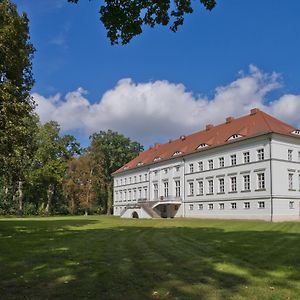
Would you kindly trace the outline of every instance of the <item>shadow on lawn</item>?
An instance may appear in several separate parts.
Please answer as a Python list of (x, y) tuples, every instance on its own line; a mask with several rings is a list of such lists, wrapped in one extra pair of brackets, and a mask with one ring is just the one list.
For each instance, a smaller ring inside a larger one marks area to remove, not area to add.
[[(250, 278), (268, 282), (268, 285), (290, 290), (291, 295), (298, 295), (293, 282), (300, 280), (300, 234), (271, 231), (234, 231), (226, 232), (219, 228), (168, 227), (169, 228), (124, 226), (120, 227), (76, 230), (76, 226), (89, 225), (100, 221), (86, 220), (61, 220), (56, 225), (42, 221), (18, 221), (14, 228), (10, 227), (10, 238), (5, 234), (0, 236), (1, 250), (4, 242), (8, 243), (1, 254), (0, 264), (5, 267), (0, 276), (0, 291), (4, 299), (110, 299), (227, 299), (235, 295), (243, 296), (243, 289), (252, 284)], [(280, 270), (285, 273), (281, 277), (269, 275)]]

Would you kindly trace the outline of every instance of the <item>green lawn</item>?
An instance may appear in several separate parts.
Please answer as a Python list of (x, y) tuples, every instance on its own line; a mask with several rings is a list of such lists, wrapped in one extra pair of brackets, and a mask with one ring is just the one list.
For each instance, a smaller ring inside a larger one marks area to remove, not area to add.
[(0, 218), (0, 299), (160, 299), (300, 299), (300, 223), (277, 223), (204, 220), (125, 220), (113, 217), (65, 217), (17, 219)]

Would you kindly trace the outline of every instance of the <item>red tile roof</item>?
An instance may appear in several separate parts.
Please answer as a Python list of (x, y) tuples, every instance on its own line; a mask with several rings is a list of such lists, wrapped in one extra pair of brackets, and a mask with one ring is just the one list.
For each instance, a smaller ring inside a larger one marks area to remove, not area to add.
[[(291, 133), (297, 129), (263, 112), (256, 108), (251, 110), (250, 114), (236, 119), (231, 117), (227, 118), (225, 123), (215, 126), (211, 125), (207, 125), (205, 130), (197, 132), (187, 136), (182, 136), (178, 139), (169, 142), (164, 144), (156, 144), (140, 154), (135, 158), (113, 173), (114, 174), (120, 173), (124, 171), (136, 168), (140, 166), (148, 165), (173, 158), (180, 157), (207, 149), (219, 146), (233, 142), (235, 139), (227, 140), (234, 135), (242, 136), (236, 140), (243, 140), (252, 137), (272, 133), (276, 133), (300, 138), (300, 135), (293, 134)], [(198, 149), (200, 144), (208, 146)], [(174, 156), (175, 152), (179, 152), (181, 153)]]

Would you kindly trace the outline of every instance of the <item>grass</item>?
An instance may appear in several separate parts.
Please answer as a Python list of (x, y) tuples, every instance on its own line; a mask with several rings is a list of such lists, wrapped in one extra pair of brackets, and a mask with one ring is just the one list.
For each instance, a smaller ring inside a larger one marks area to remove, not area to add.
[(192, 220), (185, 219), (175, 220), (125, 220), (113, 217), (100, 216), (84, 217), (24, 218), (0, 218), (0, 299), (186, 299), (300, 299), (300, 223), (273, 223), (250, 221)]

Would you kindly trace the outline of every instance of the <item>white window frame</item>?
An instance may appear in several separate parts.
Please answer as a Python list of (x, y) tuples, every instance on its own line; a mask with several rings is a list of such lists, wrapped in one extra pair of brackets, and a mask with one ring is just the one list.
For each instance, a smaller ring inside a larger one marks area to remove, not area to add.
[(189, 164), (189, 169), (190, 173), (194, 173), (194, 164), (192, 163)]
[(219, 208), (220, 210), (224, 210), (225, 208), (225, 204), (223, 203), (219, 203)]
[(244, 209), (250, 209), (251, 208), (250, 203), (249, 201), (245, 202), (244, 203)]
[(230, 184), (231, 190), (229, 191), (233, 192), (237, 192), (237, 178), (236, 176), (232, 176), (231, 178), (230, 176)]
[(243, 153), (244, 161), (244, 163), (250, 163), (250, 153), (251, 152), (247, 151)]
[(265, 188), (265, 174), (264, 172), (262, 173), (257, 173), (257, 189), (260, 190), (264, 190)]
[(202, 172), (204, 170), (203, 161), (199, 161), (198, 164), (198, 168), (199, 172)]
[(251, 189), (251, 183), (250, 174), (245, 174), (244, 176), (243, 174), (243, 179), (244, 191), (250, 191)]
[(176, 197), (181, 197), (181, 185), (180, 180), (175, 180), (175, 193)]
[(213, 179), (209, 179), (208, 182), (208, 194), (213, 194), (214, 192), (214, 185), (213, 181), (214, 183)]
[(194, 182), (190, 181), (192, 182), (189, 182), (189, 196), (193, 196), (194, 194)]
[(265, 209), (265, 201), (258, 201), (258, 209)]
[(204, 181), (203, 180), (199, 180), (198, 183), (198, 191), (199, 193), (197, 194), (202, 195), (204, 194)]
[(237, 209), (237, 203), (235, 202), (231, 202), (231, 209)]
[(224, 157), (219, 157), (219, 167), (221, 168), (225, 167), (225, 161)]
[(293, 173), (289, 173), (288, 176), (288, 184), (289, 190), (294, 190), (294, 175)]
[(225, 193), (225, 180), (222, 176), (222, 178), (219, 178), (219, 193)]
[(213, 159), (209, 159), (208, 162), (208, 168), (209, 170), (213, 170), (214, 168), (214, 166)]
[(231, 157), (231, 166), (236, 166), (237, 164), (237, 155), (236, 154), (232, 154)]
[(287, 157), (288, 161), (293, 161), (293, 150), (292, 149), (288, 149), (288, 159)]
[(261, 149), (257, 149), (257, 160), (259, 161), (263, 161), (265, 158), (265, 153), (264, 148), (259, 148)]

